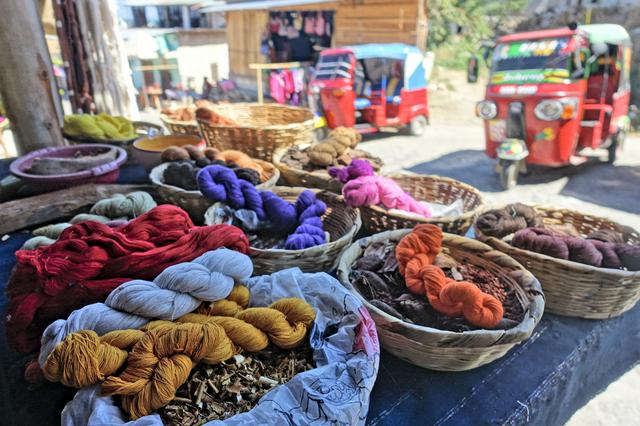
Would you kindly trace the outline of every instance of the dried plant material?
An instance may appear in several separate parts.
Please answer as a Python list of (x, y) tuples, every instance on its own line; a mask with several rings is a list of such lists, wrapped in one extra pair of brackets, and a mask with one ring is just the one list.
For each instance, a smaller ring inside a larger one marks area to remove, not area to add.
[(178, 389), (176, 396), (168, 405), (159, 411), (165, 425), (195, 426), (214, 420), (223, 420), (236, 414), (248, 411), (270, 390), (279, 385), (287, 382), (298, 373), (312, 369), (312, 349), (306, 344), (293, 350), (283, 350), (272, 346), (258, 353), (245, 353), (236, 355), (231, 359), (216, 365), (201, 364), (194, 369), (188, 381)]
[[(312, 163), (308, 153), (308, 148), (301, 149), (297, 146), (288, 149), (284, 155), (280, 160), (280, 162), (292, 168), (309, 172), (326, 170), (328, 168), (326, 167), (319, 166)], [(356, 149), (351, 149), (347, 155), (343, 154), (332, 164), (329, 166), (340, 166), (350, 164), (351, 159), (355, 159), (356, 158), (369, 160), (375, 170), (379, 171), (383, 164), (382, 160), (365, 151)]]

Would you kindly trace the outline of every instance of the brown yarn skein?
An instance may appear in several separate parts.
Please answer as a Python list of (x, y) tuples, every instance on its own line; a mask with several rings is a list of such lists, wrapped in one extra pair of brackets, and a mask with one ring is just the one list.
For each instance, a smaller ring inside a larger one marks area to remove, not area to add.
[(542, 216), (533, 208), (520, 203), (515, 203), (508, 205), (501, 209), (495, 209), (484, 213), (477, 218), (475, 225), (476, 229), (486, 236), (501, 238), (528, 227), (544, 227)]
[(183, 148), (176, 146), (170, 146), (162, 151), (161, 156), (161, 161), (164, 162), (182, 161), (190, 159), (190, 155), (188, 151)]

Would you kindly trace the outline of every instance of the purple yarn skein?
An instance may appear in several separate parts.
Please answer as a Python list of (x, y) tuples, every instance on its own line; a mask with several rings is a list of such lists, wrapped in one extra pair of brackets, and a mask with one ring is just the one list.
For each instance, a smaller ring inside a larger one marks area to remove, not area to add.
[(374, 170), (369, 161), (362, 159), (353, 159), (349, 166), (343, 167), (331, 167), (328, 171), (330, 175), (344, 183), (362, 176), (374, 176)]

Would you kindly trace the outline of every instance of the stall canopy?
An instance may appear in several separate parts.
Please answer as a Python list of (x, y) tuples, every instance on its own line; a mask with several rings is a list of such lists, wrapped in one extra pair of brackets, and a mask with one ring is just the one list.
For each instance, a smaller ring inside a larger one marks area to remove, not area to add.
[(246, 1), (223, 4), (218, 4), (221, 2), (203, 2), (199, 12), (205, 13), (216, 12), (238, 11), (251, 10), (266, 10), (276, 8), (301, 6), (302, 5), (329, 3), (336, 3), (336, 0), (267, 0), (263, 1)]

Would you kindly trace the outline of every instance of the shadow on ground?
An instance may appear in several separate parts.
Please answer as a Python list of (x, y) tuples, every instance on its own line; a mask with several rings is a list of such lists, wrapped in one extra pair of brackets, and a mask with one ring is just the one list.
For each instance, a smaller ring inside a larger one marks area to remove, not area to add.
[[(588, 202), (632, 213), (640, 213), (640, 166), (611, 166), (595, 159), (578, 166), (570, 166), (558, 168), (531, 168), (529, 175), (519, 177), (519, 185), (534, 185), (552, 182), (567, 177), (568, 181), (559, 194), (569, 196)], [(495, 168), (495, 160), (488, 158), (482, 150), (461, 150), (444, 155), (434, 160), (416, 165), (408, 170), (422, 174), (433, 174), (450, 177), (472, 185), (484, 192), (498, 192), (502, 191)]]

